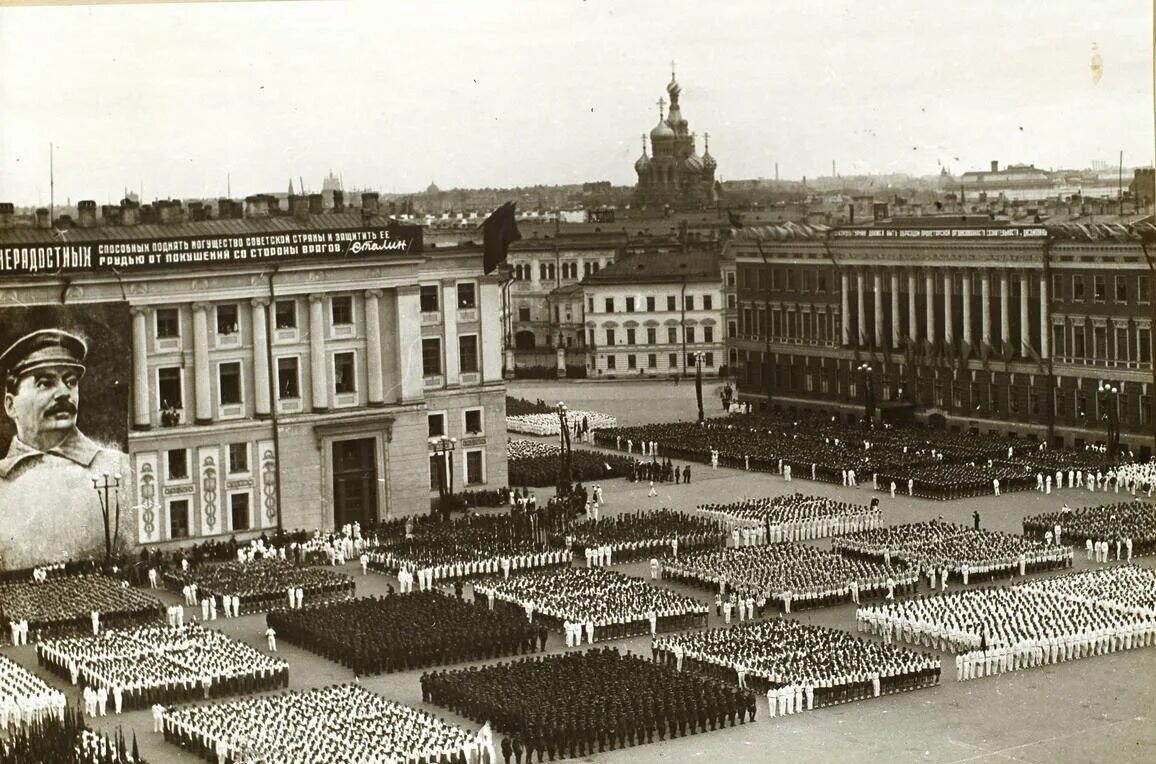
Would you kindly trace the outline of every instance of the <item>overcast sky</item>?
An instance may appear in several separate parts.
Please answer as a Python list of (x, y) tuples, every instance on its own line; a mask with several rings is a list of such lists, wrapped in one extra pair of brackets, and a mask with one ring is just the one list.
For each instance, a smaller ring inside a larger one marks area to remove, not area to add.
[[(708, 131), (720, 179), (773, 177), (777, 161), (782, 178), (829, 175), (835, 159), (841, 174), (868, 172), (936, 173), (941, 162), (955, 172), (986, 167), (991, 159), (1050, 167), (1085, 167), (1095, 160), (1151, 165), (1153, 153), (1151, 0), (1037, 3), (979, 0), (964, 2), (644, 2), (636, 0), (435, 2), (333, 0), (321, 2), (0, 9), (0, 199), (24, 204), (48, 202), (48, 143), (55, 143), (56, 199), (112, 201), (143, 183), (145, 198), (224, 195), (230, 173), (233, 196), (284, 189), (301, 175), (313, 192), (331, 167), (351, 186), (401, 192), (423, 189), (433, 180), (442, 188), (570, 183), (594, 180), (631, 184), (642, 135), (657, 124), (657, 104), (676, 60), (684, 116), (699, 136)], [(1093, 45), (1102, 59), (1102, 79), (1093, 83)]]

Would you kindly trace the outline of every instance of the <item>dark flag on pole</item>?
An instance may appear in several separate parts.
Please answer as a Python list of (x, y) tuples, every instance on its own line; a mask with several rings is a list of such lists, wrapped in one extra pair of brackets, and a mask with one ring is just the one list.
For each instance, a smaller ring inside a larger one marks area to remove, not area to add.
[(484, 273), (488, 274), (506, 260), (510, 244), (522, 238), (515, 219), (516, 202), (507, 202), (492, 213), (482, 224), (484, 247)]

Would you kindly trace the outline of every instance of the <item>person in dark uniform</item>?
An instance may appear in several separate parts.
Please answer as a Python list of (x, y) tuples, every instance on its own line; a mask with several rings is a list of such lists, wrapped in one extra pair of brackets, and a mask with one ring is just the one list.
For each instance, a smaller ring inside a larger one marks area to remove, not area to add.
[(501, 749), (504, 759), (504, 764), (510, 764), (513, 749), (509, 736), (503, 736), (501, 743)]

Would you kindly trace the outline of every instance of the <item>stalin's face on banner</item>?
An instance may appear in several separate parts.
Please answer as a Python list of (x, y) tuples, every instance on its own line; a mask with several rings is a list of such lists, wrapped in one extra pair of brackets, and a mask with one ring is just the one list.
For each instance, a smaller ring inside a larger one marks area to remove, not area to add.
[[(132, 479), (127, 452), (128, 379), (132, 365), (127, 305), (117, 304), (0, 309), (0, 377), (4, 378), (3, 405), (0, 429), (0, 569), (14, 570), (70, 560), (103, 559), (107, 554), (120, 552), (133, 525), (131, 493)], [(83, 383), (86, 395), (82, 406), (80, 391)]]

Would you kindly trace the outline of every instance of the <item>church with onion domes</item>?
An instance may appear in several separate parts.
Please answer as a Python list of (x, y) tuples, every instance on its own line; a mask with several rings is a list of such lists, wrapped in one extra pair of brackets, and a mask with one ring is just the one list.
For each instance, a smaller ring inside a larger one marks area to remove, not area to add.
[(659, 110), (659, 122), (649, 133), (649, 154), (646, 133), (642, 137), (642, 154), (634, 165), (638, 180), (635, 188), (633, 206), (637, 208), (658, 209), (670, 208), (679, 210), (698, 209), (714, 204), (717, 200), (715, 177), (716, 162), (709, 152), (709, 134), (704, 134), (704, 151), (701, 156), (697, 154), (695, 133), (689, 133), (687, 120), (682, 116), (679, 100), (682, 90), (672, 69), (672, 77), (666, 89), (669, 100), (669, 112), (665, 111), (668, 99), (660, 98), (657, 103)]

